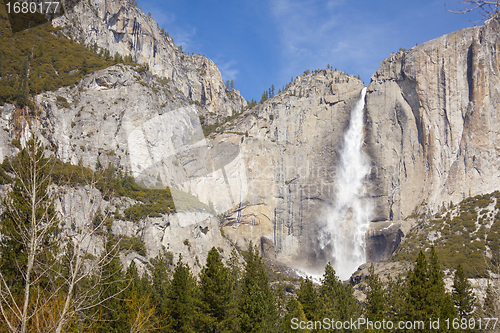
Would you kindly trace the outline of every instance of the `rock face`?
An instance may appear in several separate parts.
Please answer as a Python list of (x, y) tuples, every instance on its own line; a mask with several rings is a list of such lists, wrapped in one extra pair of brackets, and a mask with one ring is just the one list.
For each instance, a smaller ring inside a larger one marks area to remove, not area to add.
[(398, 52), (382, 62), (381, 66), (373, 76), (366, 96), (366, 136), (367, 152), (371, 157), (373, 165), (371, 176), (371, 193), (376, 202), (376, 220), (399, 220), (410, 214), (423, 200), (434, 210), (444, 203), (456, 202), (467, 196), (491, 192), (500, 187), (498, 164), (500, 149), (500, 117), (498, 112), (500, 100), (499, 70), (500, 60), (500, 16), (496, 15), (482, 26), (462, 30), (446, 35), (403, 52)]
[(154, 20), (132, 4), (127, 0), (92, 0), (90, 1), (81, 1), (66, 15), (52, 21), (54, 26), (64, 27), (65, 34), (90, 48), (95, 46), (99, 49), (108, 49), (112, 57), (117, 53), (124, 57), (130, 55), (135, 62), (141, 64), (147, 64), (153, 74), (173, 81), (175, 87), (190, 100), (202, 106), (199, 111), (206, 117), (207, 121), (215, 120), (215, 116), (230, 116), (235, 112), (239, 112), (248, 104), (237, 90), (231, 92), (226, 89), (218, 68), (212, 60), (200, 55), (190, 55), (183, 52), (181, 47), (176, 46), (167, 33), (160, 30)]
[[(297, 77), (287, 90), (246, 112), (224, 127), (223, 132), (203, 138), (195, 106), (180, 92), (175, 89), (175, 84), (129, 66), (117, 65), (89, 75), (74, 88), (64, 88), (37, 96), (42, 111), (36, 125), (47, 144), (56, 147), (54, 154), (63, 161), (91, 167), (110, 163), (129, 171), (142, 183), (153, 186), (158, 182), (172, 187), (174, 199), (178, 189), (193, 194), (214, 211), (192, 210), (161, 218), (146, 218), (137, 223), (118, 220), (113, 222), (111, 230), (114, 234), (142, 237), (148, 251), (146, 256), (126, 255), (124, 261), (136, 260), (140, 264), (160, 251), (163, 245), (174, 253), (182, 253), (189, 263), (199, 268), (203, 263), (205, 252), (217, 245), (230, 254), (230, 244), (220, 233), (219, 222), (225, 235), (244, 248), (251, 241), (259, 246), (266, 257), (287, 263), (308, 265), (321, 262), (323, 254), (317, 247), (318, 222), (326, 207), (334, 198), (334, 179), (339, 152), (352, 107), (359, 98), (363, 85), (361, 81), (338, 71), (323, 70), (310, 75)], [(8, 104), (1, 108), (7, 131), (1, 131), (7, 156), (16, 151), (9, 143), (15, 135), (15, 109)], [(96, 205), (122, 210), (131, 205), (123, 198), (113, 203), (96, 198)], [(214, 212), (221, 216), (221, 221), (213, 216)], [(60, 200), (69, 203), (72, 197)], [(97, 249), (100, 241), (94, 240)], [(27, 136), (23, 131), (21, 141)]]
[(321, 70), (307, 76), (299, 76), (287, 90), (246, 112), (221, 134), (215, 137), (213, 141), (229, 143), (240, 146), (246, 168), (247, 185), (248, 189), (246, 196), (242, 196), (241, 204), (224, 215), (222, 222), (224, 233), (237, 242), (241, 246), (245, 246), (250, 241), (261, 246), (265, 256), (289, 263), (308, 265), (323, 260), (323, 255), (317, 245), (318, 222), (324, 212), (323, 210), (334, 198), (334, 178), (339, 152), (342, 142), (344, 131), (348, 124), (352, 107), (359, 98), (363, 85), (361, 81), (338, 71), (328, 70)]
[[(303, 267), (318, 266), (322, 271), (326, 257), (318, 245), (318, 232), (325, 209), (335, 198), (335, 176), (344, 135), (352, 108), (360, 96), (364, 84), (353, 76), (329, 69), (298, 77), (282, 92), (220, 127), (208, 138), (204, 138), (200, 125), (241, 111), (247, 104), (237, 91), (227, 91), (215, 63), (202, 56), (185, 54), (151, 19), (127, 1), (92, 0), (79, 2), (71, 13), (54, 21), (65, 33), (91, 48), (107, 49), (112, 54), (131, 55), (136, 62), (147, 64), (150, 69), (120, 64), (88, 75), (75, 87), (68, 87), (37, 96), (42, 114), (34, 121), (38, 132), (60, 160), (90, 167), (111, 164), (131, 172), (144, 187), (170, 186), (178, 214), (156, 218), (146, 218), (137, 223), (115, 220), (110, 230), (115, 234), (142, 237), (148, 251), (146, 256), (128, 254), (123, 260), (143, 262), (165, 247), (175, 253), (181, 252), (195, 271), (203, 265), (204, 255), (212, 246), (221, 247), (228, 255), (232, 246), (225, 236), (244, 249), (251, 242), (258, 245), (266, 258)], [(433, 209), (445, 203), (500, 188), (497, 163), (500, 151), (500, 118), (497, 111), (500, 100), (499, 68), (500, 64), (500, 16), (496, 16), (483, 26), (458, 31), (389, 57), (373, 76), (367, 91), (365, 114), (365, 150), (371, 158), (372, 167), (368, 192), (375, 203), (375, 221), (390, 221), (374, 225), (368, 239), (368, 254), (370, 261), (389, 258), (407, 232), (400, 221), (424, 201)], [(26, 139), (22, 110), (17, 110), (11, 105), (0, 106), (0, 160), (17, 152), (11, 141), (18, 138)], [(59, 197), (59, 210), (84, 221), (91, 219), (92, 209), (68, 205), (86, 198), (85, 189), (80, 188)], [(132, 203), (123, 198), (109, 203), (99, 197), (94, 200), (99, 206), (122, 210)], [(194, 209), (184, 196), (185, 191), (195, 195), (205, 206)], [(101, 245), (94, 239), (95, 254)]]

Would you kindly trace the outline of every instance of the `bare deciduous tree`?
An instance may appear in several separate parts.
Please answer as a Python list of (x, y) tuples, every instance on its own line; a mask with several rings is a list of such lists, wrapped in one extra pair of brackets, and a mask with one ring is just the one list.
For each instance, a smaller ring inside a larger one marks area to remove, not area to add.
[[(87, 322), (96, 322), (100, 313), (92, 310), (111, 298), (115, 297), (125, 289), (120, 288), (114, 293), (107, 292), (112, 286), (101, 281), (109, 280), (110, 276), (120, 272), (111, 272), (105, 268), (117, 256), (118, 242), (105, 249), (97, 259), (87, 255), (94, 243), (88, 240), (99, 235), (107, 219), (107, 214), (96, 220), (94, 214), (87, 214), (72, 232), (61, 232), (61, 221), (67, 219), (56, 212), (54, 205), (56, 189), (51, 183), (51, 168), (54, 164), (52, 158), (45, 156), (42, 144), (33, 136), (11, 165), (11, 172), (14, 178), (11, 188), (3, 203), (3, 209), (0, 226), (0, 320), (9, 332), (61, 332), (70, 324), (76, 322), (76, 317), (91, 316)], [(97, 204), (96, 196), (99, 192), (96, 188), (97, 180), (93, 177), (85, 187), (87, 207)], [(97, 212), (95, 208), (88, 212)]]
[(483, 18), (475, 23), (489, 18), (495, 13), (497, 12), (500, 6), (500, 0), (465, 0), (460, 2), (464, 7), (463, 9), (452, 10), (447, 7), (445, 2), (445, 6), (447, 10), (453, 13), (461, 14), (465, 14), (476, 10), (480, 12)]

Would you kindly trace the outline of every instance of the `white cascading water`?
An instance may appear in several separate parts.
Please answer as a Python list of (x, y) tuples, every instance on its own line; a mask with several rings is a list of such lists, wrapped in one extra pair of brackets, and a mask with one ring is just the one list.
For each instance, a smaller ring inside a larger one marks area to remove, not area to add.
[(362, 264), (366, 262), (365, 243), (365, 236), (369, 225), (371, 213), (371, 207), (367, 201), (363, 199), (365, 192), (365, 182), (370, 170), (369, 157), (362, 151), (363, 137), (363, 111), (366, 91), (366, 87), (362, 90), (361, 97), (357, 102), (351, 112), (349, 126), (344, 135), (344, 145), (340, 155), (340, 161), (335, 178), (336, 196), (334, 204), (329, 208), (325, 217), (326, 223), (320, 234), (320, 247), (329, 251), (330, 258), (327, 258), (332, 264), (337, 274), (341, 280), (349, 279), (352, 273)]

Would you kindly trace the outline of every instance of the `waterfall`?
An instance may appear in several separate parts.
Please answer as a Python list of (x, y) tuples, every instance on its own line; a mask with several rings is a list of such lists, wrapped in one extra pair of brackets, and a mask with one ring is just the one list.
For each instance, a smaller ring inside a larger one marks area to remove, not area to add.
[(364, 199), (366, 178), (370, 171), (369, 157), (362, 151), (363, 135), (363, 111), (366, 91), (366, 86), (362, 91), (361, 96), (351, 111), (349, 127), (344, 134), (344, 144), (340, 154), (340, 159), (335, 177), (335, 186), (336, 192), (334, 204), (328, 208), (325, 216), (326, 224), (319, 233), (319, 247), (327, 253), (327, 260), (331, 262), (337, 274), (342, 280), (346, 280), (362, 264), (366, 262), (365, 245), (365, 235), (368, 229), (371, 213), (371, 205)]

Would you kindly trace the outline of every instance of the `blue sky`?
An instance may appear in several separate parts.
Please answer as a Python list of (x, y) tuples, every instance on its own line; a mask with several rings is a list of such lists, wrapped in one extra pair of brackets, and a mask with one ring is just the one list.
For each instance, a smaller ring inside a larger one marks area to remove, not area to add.
[[(478, 12), (465, 15), (449, 13), (445, 8), (443, 0), (381, 0), (377, 1), (369, 0), (280, 0), (264, 1), (260, 0), (246, 1), (204, 0), (200, 1), (138, 0), (138, 5), (146, 13), (150, 12), (157, 23), (167, 31), (177, 45), (182, 45), (184, 51), (204, 54), (217, 64), (224, 80), (234, 80), (235, 86), (247, 100), (260, 100), (262, 92), (274, 84), (277, 89), (307, 69), (326, 68), (328, 63), (333, 67), (351, 74), (360, 75), (367, 86), (371, 76), (377, 70), (381, 61), (400, 48), (409, 48), (453, 31), (473, 26), (481, 17)], [(458, 0), (450, 0), (446, 2), (449, 9), (461, 8)]]

